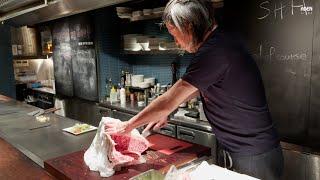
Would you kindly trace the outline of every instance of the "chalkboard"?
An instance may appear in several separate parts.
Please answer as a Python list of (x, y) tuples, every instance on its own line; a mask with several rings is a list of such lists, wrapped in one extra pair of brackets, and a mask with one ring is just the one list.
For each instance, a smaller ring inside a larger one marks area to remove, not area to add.
[(307, 135), (310, 105), (310, 86), (313, 47), (314, 17), (314, 0), (254, 0), (238, 2), (232, 1), (225, 1), (224, 14), (222, 18), (222, 22), (226, 28), (236, 28), (241, 31), (250, 52), (254, 57), (260, 69), (264, 83), (268, 102), (272, 117), (274, 121), (282, 139), (297, 143), (303, 143)]
[(308, 142), (319, 149), (320, 149), (320, 30), (320, 1), (315, 1), (315, 5), (314, 7), (315, 11), (314, 28), (313, 49), (312, 71), (311, 81), (311, 85), (310, 110), (310, 118), (308, 132)]
[(73, 96), (73, 92), (72, 63), (72, 59), (70, 39), (69, 32), (69, 25), (68, 21), (57, 21), (59, 22), (54, 22), (53, 27), (52, 33), (53, 41), (53, 53), (54, 69), (55, 83), (56, 91), (57, 95), (72, 96)]
[(72, 54), (72, 66), (73, 72), (74, 90), (75, 96), (83, 99), (95, 101), (98, 97), (97, 86), (97, 79), (96, 70), (97, 72), (96, 63), (96, 59), (94, 41), (94, 34), (92, 22), (90, 15), (78, 15), (71, 18), (70, 21), (70, 31)]

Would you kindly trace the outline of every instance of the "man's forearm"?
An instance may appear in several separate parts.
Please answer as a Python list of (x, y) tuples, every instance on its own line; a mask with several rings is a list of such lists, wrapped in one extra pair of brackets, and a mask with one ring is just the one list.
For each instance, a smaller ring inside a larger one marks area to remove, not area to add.
[(131, 119), (130, 118), (129, 124), (130, 122), (130, 128), (135, 128), (143, 125), (153, 121), (157, 121), (166, 117), (177, 108), (182, 103), (189, 99), (198, 95), (198, 90), (190, 84), (180, 79), (177, 83), (164, 94), (156, 99), (142, 111), (137, 115)]
[(150, 122), (155, 121), (161, 119), (161, 118), (169, 115), (174, 109), (173, 108), (175, 107), (171, 107), (169, 99), (164, 95), (162, 95), (150, 103), (146, 108), (133, 118), (130, 121), (130, 126), (134, 127), (138, 127), (146, 124)]

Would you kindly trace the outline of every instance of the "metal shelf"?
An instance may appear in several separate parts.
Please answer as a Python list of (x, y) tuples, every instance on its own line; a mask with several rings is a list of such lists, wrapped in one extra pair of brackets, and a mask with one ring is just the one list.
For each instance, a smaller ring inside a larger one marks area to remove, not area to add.
[(163, 13), (159, 13), (157, 14), (153, 14), (140, 16), (132, 17), (130, 19), (131, 22), (140, 21), (153, 19), (157, 19), (162, 17)]
[(158, 50), (142, 51), (132, 51), (124, 50), (123, 53), (124, 54), (141, 55), (159, 55), (172, 54), (176, 54), (181, 55), (185, 54), (185, 51), (178, 49), (180, 50)]

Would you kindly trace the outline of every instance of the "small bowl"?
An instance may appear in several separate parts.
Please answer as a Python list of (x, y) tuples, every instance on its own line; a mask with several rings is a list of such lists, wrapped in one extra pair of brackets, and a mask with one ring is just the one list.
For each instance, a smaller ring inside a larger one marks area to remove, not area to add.
[(149, 45), (149, 41), (148, 43), (139, 43), (143, 51), (150, 51)]
[(138, 107), (142, 107), (146, 105), (145, 104), (144, 101), (138, 101)]
[(153, 9), (143, 9), (143, 15), (151, 15), (153, 11)]
[(151, 77), (152, 78), (146, 78), (145, 77), (144, 82), (150, 83), (151, 86), (154, 86), (155, 84), (155, 78)]
[(143, 88), (149, 88), (150, 87), (150, 83), (146, 82), (142, 82), (138, 84), (140, 85), (137, 87), (141, 88), (145, 89)]
[(131, 13), (132, 12), (132, 8), (126, 7), (116, 7), (117, 14), (118, 13), (122, 14), (125, 13)]
[(143, 12), (141, 11), (133, 11), (132, 13), (132, 17), (136, 17), (144, 15), (143, 14)]

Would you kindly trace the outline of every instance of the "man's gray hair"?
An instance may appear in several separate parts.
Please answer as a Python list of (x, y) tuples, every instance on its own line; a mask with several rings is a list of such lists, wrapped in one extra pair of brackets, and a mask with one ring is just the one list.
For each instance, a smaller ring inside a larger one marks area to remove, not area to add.
[[(214, 12), (211, 0), (170, 0), (167, 4), (162, 18), (164, 23), (168, 23), (178, 28), (180, 32), (187, 33), (191, 33), (193, 37), (193, 44), (196, 45), (204, 40), (206, 34), (213, 26), (215, 22), (214, 19)], [(189, 27), (191, 28), (191, 32), (189, 31)]]

